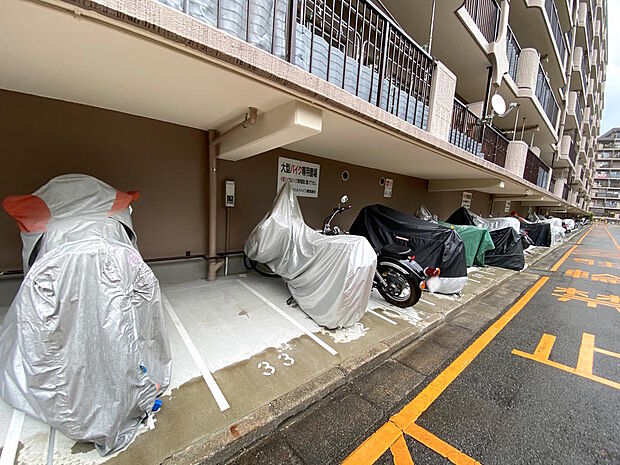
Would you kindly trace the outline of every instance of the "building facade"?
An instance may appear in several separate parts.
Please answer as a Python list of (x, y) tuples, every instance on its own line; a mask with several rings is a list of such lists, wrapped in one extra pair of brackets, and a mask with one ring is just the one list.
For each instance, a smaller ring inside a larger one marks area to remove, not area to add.
[[(585, 214), (591, 198), (595, 148), (603, 106), (607, 56), (607, 2), (603, 0), (419, 0), (407, 2), (390, 0), (9, 0), (2, 4), (0, 59), (1, 140), (7, 157), (0, 179), (0, 195), (31, 192), (55, 175), (73, 171), (90, 173), (121, 189), (139, 189), (143, 194), (135, 219), (142, 251), (147, 258), (219, 255), (240, 251), (247, 234), (272, 204), (283, 158), (320, 165), (319, 189), (300, 200), (308, 223), (316, 227), (344, 192), (355, 207), (341, 218), (350, 223), (361, 206), (380, 202), (414, 214), (423, 204), (443, 219), (462, 204), (463, 192), (471, 194), (471, 209), (482, 215), (503, 216), (514, 210), (525, 216), (531, 210), (558, 216)], [(0, 270), (20, 268), (19, 239), (7, 215), (0, 217)], [(224, 205), (224, 181), (236, 182), (235, 207)]]
[(592, 198), (591, 211), (595, 219), (609, 222), (614, 224), (620, 221), (620, 128), (613, 128), (598, 138), (595, 154), (595, 160), (594, 179), (592, 187)]

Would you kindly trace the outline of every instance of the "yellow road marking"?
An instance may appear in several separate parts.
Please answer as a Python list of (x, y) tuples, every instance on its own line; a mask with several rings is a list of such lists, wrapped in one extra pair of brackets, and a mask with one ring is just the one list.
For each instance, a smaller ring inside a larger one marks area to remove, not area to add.
[(579, 352), (578, 359), (576, 367), (576, 372), (585, 375), (593, 375), (594, 349), (594, 335), (587, 333), (583, 333), (582, 340)]
[[(564, 262), (573, 252), (577, 247), (577, 245), (574, 245), (562, 256), (559, 261), (555, 263), (551, 269), (552, 273), (558, 270), (559, 268)], [(587, 232), (586, 235), (588, 234)]]
[(401, 434), (397, 440), (390, 446), (390, 450), (392, 454), (393, 458), (394, 465), (415, 465), (412, 459), (407, 445), (404, 436)]
[(620, 296), (614, 295), (606, 295), (598, 294), (596, 298), (590, 298), (588, 291), (582, 291), (572, 287), (567, 288), (561, 287), (556, 287), (552, 293), (552, 295), (558, 298), (557, 300), (561, 302), (567, 302), (573, 300), (585, 302), (589, 308), (596, 308), (600, 305), (606, 306), (614, 308), (620, 312)]
[[(580, 348), (579, 359), (577, 364), (577, 368), (570, 367), (548, 359), (550, 348), (547, 354), (539, 353), (536, 351), (532, 354), (516, 349), (512, 349), (512, 354), (564, 371), (577, 376), (585, 378), (616, 389), (620, 389), (620, 383), (592, 374), (593, 351), (602, 351), (605, 349), (596, 349), (594, 346), (594, 336), (584, 334), (582, 341), (582, 345)], [(541, 339), (541, 344), (543, 339), (555, 341), (555, 336), (544, 333)], [(620, 354), (616, 354), (612, 352), (613, 356), (620, 357)]]
[(533, 355), (541, 359), (548, 359), (550, 355), (551, 351), (557, 337), (548, 334), (544, 334), (535, 350)]
[(595, 352), (603, 354), (609, 356), (617, 358), (620, 358), (620, 353), (616, 353), (605, 349), (596, 348), (595, 346), (594, 350)]
[(596, 282), (600, 282), (610, 284), (620, 284), (620, 277), (616, 276), (612, 274), (592, 274), (591, 276), (591, 280)]
[(405, 430), (418, 419), (421, 415), (437, 398), (495, 337), (522, 309), (549, 279), (549, 277), (541, 277), (514, 305), (497, 320), (475, 341), (463, 352), (442, 372), (430, 383), (407, 405), (391, 419), (401, 430)]
[(480, 463), (434, 435), (427, 430), (414, 423), (408, 427), (405, 433), (411, 436), (427, 447), (444, 457), (454, 464), (459, 465), (480, 465)]
[(589, 272), (580, 270), (578, 269), (569, 269), (564, 273), (568, 276), (570, 276), (576, 278), (588, 278), (589, 276)]
[[(543, 276), (508, 310), (490, 326), (463, 352), (398, 413), (391, 417), (389, 421), (383, 425), (360, 445), (343, 461), (343, 465), (361, 465), (372, 464), (401, 437), (402, 432), (409, 430), (418, 418), (497, 335), (527, 304), (549, 279), (549, 277)], [(576, 245), (569, 249), (551, 269), (551, 271), (556, 271), (577, 247)], [(576, 243), (580, 244), (591, 231), (592, 227)], [(474, 461), (468, 463), (478, 463)], [(472, 459), (463, 454), (467, 458)]]
[(578, 263), (580, 263), (592, 266), (594, 265), (594, 260), (592, 259), (578, 258), (574, 258), (573, 260)]
[(607, 233), (611, 239), (615, 246), (618, 251), (620, 251), (620, 246), (609, 230), (609, 229), (606, 224), (605, 226), (605, 230), (606, 228)]

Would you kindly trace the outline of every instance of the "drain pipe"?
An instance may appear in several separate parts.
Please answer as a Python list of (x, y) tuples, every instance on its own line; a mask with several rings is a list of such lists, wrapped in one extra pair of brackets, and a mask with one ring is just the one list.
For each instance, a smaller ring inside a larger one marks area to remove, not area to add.
[[(209, 175), (209, 226), (208, 249), (208, 256), (213, 257), (217, 256), (217, 175), (217, 159), (219, 152), (219, 145), (225, 135), (237, 127), (247, 128), (255, 124), (257, 119), (257, 109), (251, 106), (246, 114), (244, 121), (221, 134), (214, 130), (209, 131), (208, 163)], [(221, 260), (211, 259), (208, 263), (208, 281), (215, 281), (217, 272), (225, 262)]]

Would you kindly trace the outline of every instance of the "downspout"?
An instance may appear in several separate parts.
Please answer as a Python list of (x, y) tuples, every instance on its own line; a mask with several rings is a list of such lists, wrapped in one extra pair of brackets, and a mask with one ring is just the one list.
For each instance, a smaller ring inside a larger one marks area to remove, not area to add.
[[(247, 128), (255, 124), (257, 119), (257, 109), (251, 106), (246, 114), (244, 121), (236, 125), (232, 128), (221, 134), (214, 130), (209, 131), (208, 163), (209, 173), (209, 218), (208, 257), (217, 257), (217, 158), (219, 154), (219, 144), (230, 131), (239, 127), (243, 128)], [(208, 281), (215, 281), (217, 272), (224, 264), (223, 260), (218, 260), (211, 258), (208, 263)]]
[(434, 24), (436, 5), (436, 0), (432, 0), (431, 20), (430, 25), (429, 37), (428, 52), (430, 56), (432, 53), (433, 31), (434, 29)]

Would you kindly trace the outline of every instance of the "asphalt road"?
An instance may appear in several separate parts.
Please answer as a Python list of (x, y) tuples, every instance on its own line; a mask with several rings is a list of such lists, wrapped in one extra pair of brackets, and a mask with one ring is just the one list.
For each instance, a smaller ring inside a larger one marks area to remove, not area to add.
[[(467, 463), (468, 458), (451, 450), (450, 446), (476, 461), (486, 464), (620, 464), (620, 297), (620, 249), (610, 236), (620, 243), (620, 227), (596, 226), (555, 271), (549, 274), (549, 278), (514, 317), (414, 422), (424, 430), (415, 433), (422, 442), (404, 433), (409, 454), (415, 464), (438, 464), (451, 463), (442, 454), (452, 453), (453, 463)], [(378, 462), (392, 463), (399, 452), (383, 455)], [(522, 353), (533, 354), (543, 339), (537, 359), (525, 358)], [(434, 436), (433, 440), (423, 439), (427, 431)]]
[(346, 465), (402, 464), (620, 464), (620, 227), (594, 226), (582, 242), (562, 249), (467, 309), (452, 322), (443, 325), (414, 346), (405, 349), (365, 376), (346, 385), (327, 399), (282, 427), (258, 446), (235, 459), (234, 465), (271, 463), (330, 464), (345, 461)]

